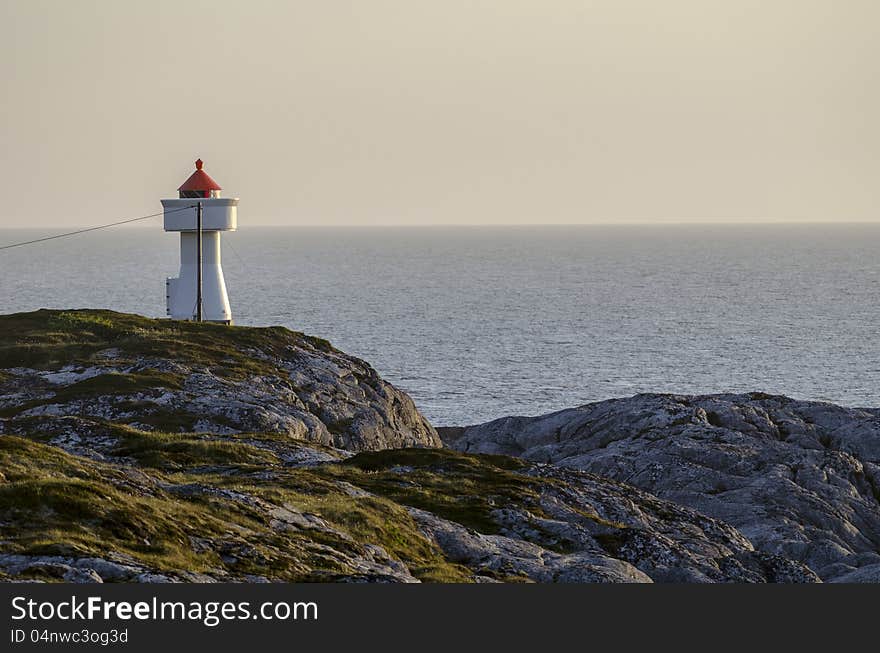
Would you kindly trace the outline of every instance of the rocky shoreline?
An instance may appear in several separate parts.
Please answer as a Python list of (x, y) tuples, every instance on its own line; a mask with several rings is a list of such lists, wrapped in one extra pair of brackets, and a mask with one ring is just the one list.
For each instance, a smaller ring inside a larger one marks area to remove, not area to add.
[(449, 446), (463, 452), (502, 454), (589, 472), (626, 483), (735, 526), (759, 550), (803, 562), (825, 580), (880, 582), (880, 409), (847, 409), (827, 403), (794, 400), (787, 397), (753, 393), (703, 396), (644, 395), (595, 403), (534, 418), (502, 418), (479, 426), (439, 430)]
[(156, 320), (105, 311), (41, 311), (0, 317), (0, 581), (134, 582), (297, 581), (401, 582), (877, 582), (880, 575), (880, 413), (758, 394), (691, 397), (648, 395), (597, 403), (536, 418), (504, 418), (482, 425), (434, 430), (406, 394), (385, 381), (365, 362), (337, 350), (325, 341), (281, 328), (245, 328)]

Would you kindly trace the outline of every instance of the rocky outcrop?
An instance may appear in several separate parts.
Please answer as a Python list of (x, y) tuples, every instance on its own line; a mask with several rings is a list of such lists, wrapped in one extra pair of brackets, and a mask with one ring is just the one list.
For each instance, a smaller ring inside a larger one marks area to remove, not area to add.
[(444, 551), (448, 559), (480, 571), (501, 574), (508, 578), (523, 577), (540, 582), (784, 582), (813, 583), (820, 579), (804, 565), (780, 557), (757, 554), (749, 541), (731, 526), (626, 486), (596, 476), (538, 464), (523, 467), (519, 472), (541, 482), (534, 486), (537, 494), (533, 505), (497, 507), (488, 512), (499, 531), (485, 535), (419, 510), (409, 509), (422, 530)]
[(848, 409), (821, 402), (798, 401), (784, 397), (756, 393), (740, 395), (683, 396), (650, 394), (592, 404), (539, 417), (508, 417), (473, 427), (440, 430), (448, 445), (460, 451), (509, 455), (590, 472), (621, 481), (735, 526), (762, 555), (780, 556), (803, 563), (826, 580), (859, 581), (880, 579), (880, 412), (873, 409)]
[(440, 442), (433, 428), (418, 412), (409, 396), (384, 381), (366, 362), (338, 351), (325, 341), (281, 328), (244, 328), (149, 319), (105, 311), (44, 311), (0, 317), (0, 416), (5, 417), (7, 433), (28, 430), (31, 418), (70, 416), (131, 426), (144, 430), (227, 433), (242, 432), (271, 432), (354, 451), (416, 446), (438, 446)]
[[(529, 461), (503, 456), (471, 455), (438, 448), (441, 440), (406, 395), (382, 380), (366, 363), (336, 350), (324, 341), (278, 328), (259, 329), (153, 320), (103, 311), (42, 311), (0, 318), (0, 580), (92, 582), (336, 581), (353, 582), (818, 582), (799, 549), (761, 547), (727, 522), (587, 471), (546, 464), (551, 454)], [(501, 427), (485, 446), (521, 455), (531, 452)], [(870, 579), (871, 567), (845, 558), (837, 568), (842, 578)], [(680, 423), (684, 409), (676, 409), (664, 429)], [(855, 534), (840, 533), (840, 545), (855, 546)], [(705, 412), (706, 429), (723, 419)], [(459, 442), (471, 443), (472, 430), (463, 430)], [(537, 427), (534, 444), (548, 436)]]
[(26, 437), (0, 435), (0, 579), (78, 582), (219, 582), (223, 581), (466, 582), (814, 582), (819, 579), (806, 567), (781, 557), (757, 554), (746, 538), (728, 525), (629, 487), (585, 473), (501, 457), (470, 456), (442, 450), (407, 449), (352, 455), (300, 441), (264, 435), (169, 435), (120, 429), (115, 444), (104, 436), (93, 452), (101, 459), (76, 455)]

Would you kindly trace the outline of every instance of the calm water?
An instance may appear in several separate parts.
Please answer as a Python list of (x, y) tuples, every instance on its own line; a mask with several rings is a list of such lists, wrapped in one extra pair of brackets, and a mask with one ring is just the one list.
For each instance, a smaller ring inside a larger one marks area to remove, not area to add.
[[(696, 393), (759, 390), (853, 405), (880, 406), (880, 308), (880, 225), (780, 225), (776, 226), (675, 226), (377, 229), (249, 228), (224, 236), (224, 267), (236, 323), (248, 325), (280, 324), (330, 339), (337, 347), (369, 360), (387, 379), (410, 392), (425, 415), (437, 425), (472, 423), (510, 414), (537, 414), (594, 400), (648, 391)], [(47, 307), (105, 307), (153, 316), (164, 316), (164, 277), (177, 274), (177, 236), (163, 233), (157, 220), (156, 227), (108, 230), (0, 253), (0, 313)], [(0, 230), (0, 244), (48, 233), (17, 230)]]

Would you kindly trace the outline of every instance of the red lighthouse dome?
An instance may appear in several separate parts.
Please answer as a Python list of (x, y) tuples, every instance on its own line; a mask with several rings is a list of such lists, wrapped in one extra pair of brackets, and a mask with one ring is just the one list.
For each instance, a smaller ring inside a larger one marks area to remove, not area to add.
[(180, 198), (200, 198), (219, 197), (219, 192), (221, 188), (203, 169), (203, 163), (200, 158), (195, 162), (196, 170), (178, 189)]

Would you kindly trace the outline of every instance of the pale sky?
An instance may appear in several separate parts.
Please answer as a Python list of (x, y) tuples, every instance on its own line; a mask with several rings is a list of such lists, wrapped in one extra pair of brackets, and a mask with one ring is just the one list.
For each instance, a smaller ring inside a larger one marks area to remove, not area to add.
[(880, 220), (880, 2), (869, 0), (455, 0), (170, 1), (0, 0), (0, 192), (3, 204), (0, 226), (86, 226), (162, 210), (158, 199), (174, 196), (199, 156), (227, 195), (240, 197), (239, 228), (252, 224), (327, 225), (649, 222), (659, 221)]

